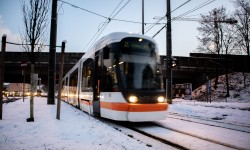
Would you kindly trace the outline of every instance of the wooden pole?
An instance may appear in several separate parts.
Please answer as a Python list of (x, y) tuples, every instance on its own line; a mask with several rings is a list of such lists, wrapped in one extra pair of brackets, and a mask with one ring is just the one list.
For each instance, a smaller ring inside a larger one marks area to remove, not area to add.
[(64, 54), (66, 41), (64, 41), (62, 42), (61, 53), (61, 61), (59, 71), (59, 82), (58, 93), (57, 100), (58, 98), (57, 105), (57, 112), (56, 119), (60, 120), (60, 116), (61, 104), (61, 97), (62, 81), (63, 72), (64, 60)]

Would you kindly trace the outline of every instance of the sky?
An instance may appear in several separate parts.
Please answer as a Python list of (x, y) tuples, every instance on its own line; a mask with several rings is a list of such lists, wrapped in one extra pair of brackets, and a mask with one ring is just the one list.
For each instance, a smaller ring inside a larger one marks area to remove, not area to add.
[[(105, 17), (113, 17), (115, 15), (114, 19), (124, 20), (138, 22), (142, 21), (142, 0), (83, 0), (64, 0), (64, 1), (79, 7), (93, 12), (102, 15), (103, 17), (90, 13), (83, 10), (58, 1), (58, 16), (57, 39), (57, 45), (61, 45), (62, 40), (67, 40), (65, 52), (84, 52), (89, 49), (92, 44), (97, 40), (106, 35), (113, 32), (126, 32), (141, 33), (142, 29), (142, 24), (111, 20), (102, 32), (102, 27), (106, 26), (107, 19)], [(197, 40), (198, 33), (197, 28), (200, 24), (198, 22), (188, 21), (172, 21), (172, 54), (175, 56), (187, 56), (197, 48), (198, 41)], [(7, 41), (20, 43), (20, 39), (18, 40), (19, 35), (23, 30), (23, 23), (21, 9), (19, 0), (0, 0), (0, 36), (7, 33)], [(177, 8), (188, 0), (171, 0), (171, 10), (178, 9), (172, 12), (172, 18), (176, 17), (194, 8), (207, 1), (211, 1), (211, 3), (193, 12), (186, 15), (185, 17), (196, 18), (200, 18), (201, 14), (206, 15), (211, 10), (222, 6), (226, 7), (228, 11), (232, 12), (235, 8), (230, 0), (191, 0), (180, 8)], [(162, 28), (164, 24), (155, 25), (153, 28), (147, 31), (151, 25), (150, 23), (154, 23), (158, 20), (152, 18), (165, 16), (166, 12), (166, 0), (144, 0), (144, 9), (145, 35), (151, 37), (157, 33)], [(161, 55), (166, 55), (166, 31), (164, 28), (155, 38)], [(6, 51), (20, 51), (19, 46), (7, 45)], [(50, 31), (50, 24), (48, 27), (48, 36)], [(167, 21), (163, 19), (160, 23), (164, 23)], [(121, 2), (118, 8), (114, 11), (120, 2)], [(56, 51), (60, 52), (59, 47)], [(49, 42), (49, 36), (48, 38), (47, 45)], [(48, 51), (48, 47), (47, 49), (44, 51)]]

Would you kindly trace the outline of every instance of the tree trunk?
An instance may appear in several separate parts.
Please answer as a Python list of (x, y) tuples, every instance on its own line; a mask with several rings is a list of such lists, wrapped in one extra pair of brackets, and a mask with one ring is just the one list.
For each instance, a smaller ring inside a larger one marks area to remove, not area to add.
[(30, 95), (30, 118), (27, 119), (27, 122), (34, 122), (34, 91), (35, 93), (34, 88), (35, 90), (34, 83), (34, 63), (31, 63), (31, 67), (30, 80), (30, 87), (31, 85), (30, 90), (31, 88)]
[(227, 58), (228, 54), (227, 49), (226, 51), (226, 56), (225, 61), (226, 69), (225, 67), (226, 77), (226, 84), (227, 92), (226, 97), (230, 97), (229, 86), (228, 72), (228, 67), (229, 69), (228, 64)]

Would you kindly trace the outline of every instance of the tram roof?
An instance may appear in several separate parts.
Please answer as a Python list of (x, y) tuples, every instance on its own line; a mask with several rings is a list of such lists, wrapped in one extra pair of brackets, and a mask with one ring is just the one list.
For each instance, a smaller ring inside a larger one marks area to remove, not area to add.
[(127, 37), (134, 37), (146, 39), (151, 41), (156, 42), (153, 38), (140, 34), (124, 32), (113, 32), (103, 37), (96, 42), (94, 46), (93, 46), (88, 50), (86, 52), (82, 57), (76, 64), (76, 65), (71, 68), (67, 74), (72, 73), (79, 65), (82, 60), (87, 60), (85, 59), (92, 57), (90, 56), (94, 56), (93, 54), (98, 50), (99, 50), (107, 45), (111, 43), (119, 42), (123, 39)]
[(95, 47), (97, 50), (99, 47), (103, 47), (104, 44), (109, 44), (115, 42), (119, 42), (123, 39), (127, 37), (136, 37), (150, 40), (154, 42), (156, 41), (150, 37), (140, 34), (133, 33), (123, 32), (113, 32), (115, 33), (111, 33), (103, 37), (99, 40), (96, 42)]
[(103, 37), (96, 42), (94, 46), (93, 46), (88, 50), (86, 51), (85, 56), (83, 55), (84, 58), (88, 57), (94, 53), (95, 51), (99, 50), (107, 45), (111, 43), (118, 42), (119, 42), (123, 39), (127, 37), (136, 37), (145, 39), (150, 40), (156, 43), (156, 41), (152, 38), (151, 37), (140, 34), (125, 32), (115, 32), (111, 33)]

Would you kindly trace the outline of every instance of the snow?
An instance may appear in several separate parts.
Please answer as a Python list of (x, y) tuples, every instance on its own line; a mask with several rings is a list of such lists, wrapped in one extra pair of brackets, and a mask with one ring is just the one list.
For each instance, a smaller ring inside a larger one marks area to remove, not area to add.
[[(34, 106), (35, 104), (35, 109), (34, 114), (35, 122), (26, 122), (26, 120), (29, 116), (29, 101), (27, 98), (24, 103), (22, 99), (9, 103), (4, 103), (3, 108), (3, 120), (0, 120), (0, 150), (19, 149), (98, 149), (132, 149), (166, 149), (166, 146), (158, 142), (140, 137), (142, 135), (133, 135), (133, 133), (122, 132), (106, 124), (99, 121), (85, 113), (63, 102), (62, 105), (61, 120), (56, 120), (56, 105), (47, 105), (47, 99), (45, 98), (35, 97)], [(204, 118), (209, 118), (222, 117), (224, 121), (233, 122), (250, 126), (250, 102), (240, 103), (228, 103), (224, 102), (214, 103), (207, 103), (194, 101), (190, 101), (178, 99), (174, 99), (173, 103), (170, 107), (169, 113), (175, 113)], [(223, 141), (237, 143), (243, 141), (244, 147), (250, 146), (250, 133), (239, 134), (235, 134), (235, 132), (228, 132), (228, 130), (207, 130), (195, 124), (197, 130), (192, 132), (200, 132), (207, 137), (217, 139), (223, 139)], [(184, 125), (175, 120), (168, 118), (159, 122), (163, 123), (166, 122), (168, 127), (182, 128), (186, 128), (186, 133), (192, 125), (186, 124)], [(181, 141), (191, 144), (195, 142), (191, 139), (187, 138)], [(178, 143), (178, 133), (172, 133), (171, 135)], [(207, 145), (195, 144), (196, 147), (204, 148)]]
[[(112, 127), (95, 119), (87, 114), (63, 102), (62, 103), (61, 120), (56, 120), (56, 105), (47, 105), (47, 98), (35, 97), (34, 104), (34, 114), (35, 122), (26, 122), (26, 119), (29, 118), (29, 100), (26, 99), (24, 103), (21, 99), (11, 103), (4, 103), (3, 108), (3, 120), (0, 120), (0, 150), (21, 149), (65, 149), (69, 150), (78, 149), (93, 149), (97, 150), (102, 149), (108, 149), (113, 150), (122, 149), (160, 149), (161, 143), (156, 141), (145, 139), (142, 141), (132, 138), (128, 135), (119, 131)], [(155, 146), (152, 148), (151, 145)]]
[[(129, 129), (123, 127), (118, 129), (110, 125), (106, 124), (67, 104), (62, 101), (61, 116), (60, 120), (56, 120), (56, 105), (47, 105), (47, 98), (41, 97), (35, 97), (34, 104), (34, 114), (35, 122), (26, 122), (26, 119), (29, 118), (29, 97), (23, 103), (22, 99), (12, 102), (3, 104), (3, 120), (0, 120), (0, 150), (20, 149), (21, 150), (35, 149), (42, 150), (61, 149), (74, 150), (78, 149), (95, 150), (104, 149), (115, 150), (130, 149), (128, 150), (147, 149), (151, 150), (158, 149), (175, 149), (164, 144), (146, 137)], [(195, 100), (174, 99), (167, 113), (167, 119), (156, 122), (179, 132), (174, 132), (170, 130), (165, 134), (153, 128), (144, 129), (151, 132), (158, 133), (158, 135), (177, 143), (187, 146), (191, 149), (230, 149), (221, 145), (212, 145), (208, 142), (200, 142), (193, 138), (181, 135), (181, 132), (198, 136), (202, 136), (203, 139), (208, 139), (216, 141), (225, 145), (232, 145), (239, 149), (250, 149), (250, 79), (249, 73), (246, 81), (247, 85), (244, 89), (242, 84), (231, 77), (230, 91), (231, 97), (219, 99), (218, 95), (212, 96), (212, 104), (201, 99)], [(171, 114), (177, 114), (181, 116), (192, 117), (193, 122), (188, 121), (184, 122), (177, 119), (171, 118)], [(217, 123), (224, 122), (221, 126), (227, 128), (219, 128), (215, 126), (205, 127), (198, 123), (195, 123), (196, 117), (201, 122), (212, 125)], [(205, 92), (204, 85), (193, 93), (198, 95)], [(221, 91), (225, 94), (225, 87), (220, 84), (214, 93)], [(233, 128), (238, 130), (228, 130), (228, 128)]]
[[(245, 102), (249, 102), (250, 100), (250, 73), (245, 73), (236, 72), (228, 74), (229, 89), (230, 97), (226, 97), (226, 79), (225, 75), (222, 75), (218, 77), (218, 82), (217, 89), (214, 88), (215, 83), (215, 79), (212, 79), (211, 82), (211, 101), (222, 102), (238, 102), (236, 103)], [(206, 84), (205, 84), (200, 87), (194, 90), (192, 93), (193, 98), (200, 101), (207, 101), (206, 92)]]
[[(195, 118), (191, 119), (188, 119), (185, 123), (181, 120), (170, 118), (170, 117), (165, 120), (159, 122), (159, 124), (163, 125), (169, 128), (177, 131), (183, 133), (209, 140), (214, 141), (219, 144), (226, 145), (240, 149), (250, 149), (250, 111), (244, 108), (250, 108), (250, 103), (228, 103), (224, 102), (216, 103), (217, 102), (212, 103), (196, 102), (197, 101), (189, 102), (181, 100), (176, 100), (170, 108), (169, 113), (174, 114), (181, 114), (187, 116), (191, 116)], [(183, 139), (182, 144), (185, 145), (184, 142), (191, 145), (188, 146), (192, 149), (203, 149), (207, 146), (203, 145), (202, 147), (197, 147), (198, 144), (190, 139), (189, 140)], [(208, 127), (200, 123), (209, 124), (213, 126)], [(219, 149), (217, 144), (217, 148), (212, 148), (209, 146), (212, 150)], [(212, 121), (216, 118), (216, 122)], [(178, 141), (182, 138), (178, 137)], [(202, 118), (204, 120), (198, 120)], [(223, 126), (225, 128), (219, 128)], [(233, 130), (227, 130), (229, 129), (235, 129)], [(204, 149), (210, 149), (208, 147)], [(189, 120), (194, 121), (193, 123)], [(197, 121), (199, 123), (194, 123)]]
[(248, 125), (250, 126), (250, 102), (241, 103), (233, 102), (216, 102), (208, 103), (193, 101), (186, 101), (178, 99), (174, 101), (174, 105), (171, 105), (169, 112), (181, 114), (184, 114), (190, 116), (195, 116), (197, 117), (210, 119), (217, 120), (221, 120), (224, 122), (235, 123), (245, 125), (243, 124)]

